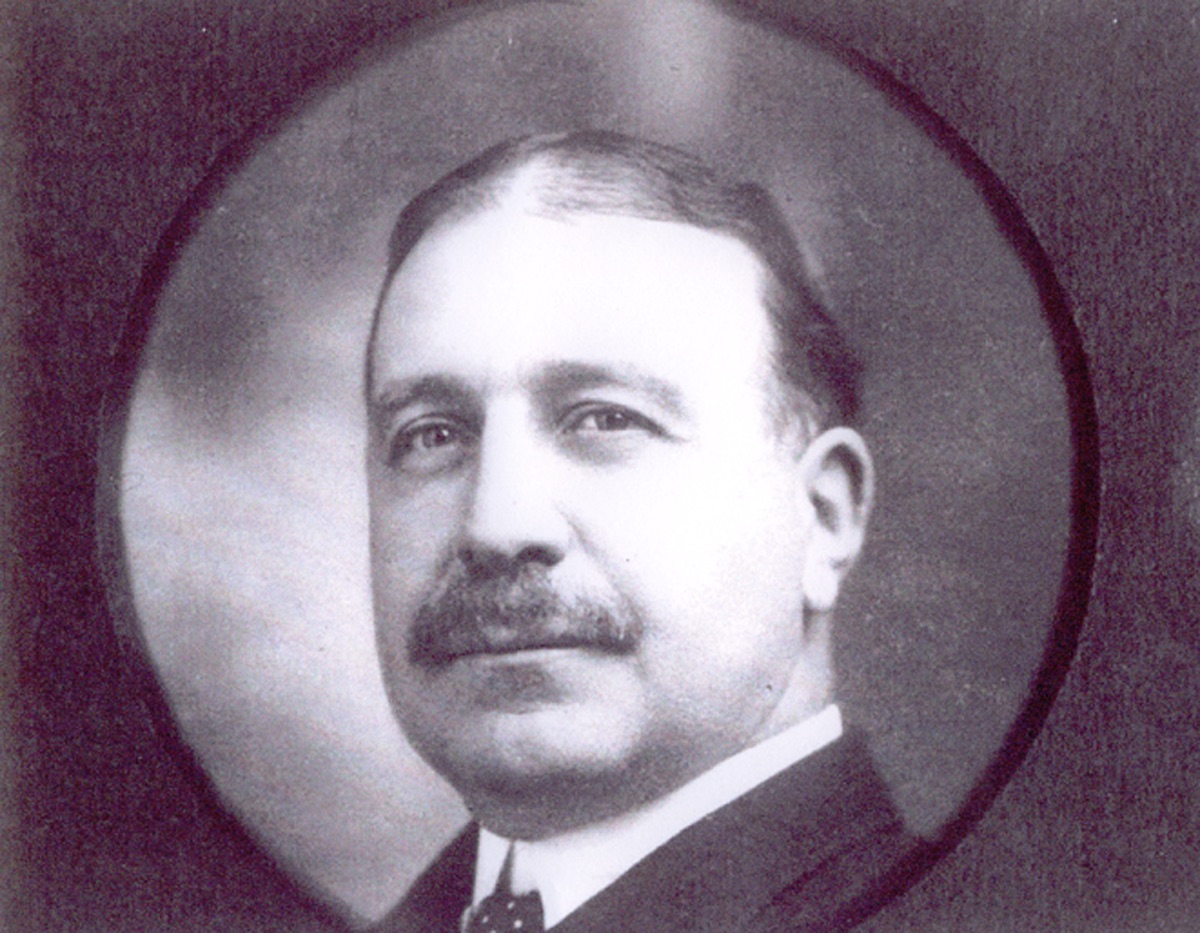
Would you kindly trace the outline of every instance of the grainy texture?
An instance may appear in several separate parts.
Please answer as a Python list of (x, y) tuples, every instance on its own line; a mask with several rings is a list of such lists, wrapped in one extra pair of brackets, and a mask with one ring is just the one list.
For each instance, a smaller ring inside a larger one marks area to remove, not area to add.
[[(892, 70), (958, 131), (1009, 188), (1056, 267), (1090, 355), (1098, 411), (1104, 486), (1095, 592), (1077, 657), (1049, 721), (1015, 777), (964, 844), (868, 927), (877, 930), (1191, 930), (1200, 924), (1200, 740), (1197, 563), (1200, 478), (1195, 379), (1200, 268), (1200, 29), (1194, 4), (916, 0), (805, 3), (803, 20)], [(128, 360), (113, 362), (132, 297), (155, 246), (218, 152), (366, 47), (395, 35), (413, 5), (332, 0), (105, 4), (92, 0), (10, 6), (17, 82), (5, 101), (18, 145), (4, 155), (21, 160), (14, 215), (18, 262), (7, 266), (6, 312), (19, 322), (19, 336), (4, 348), (14, 399), (6, 478), (15, 531), (3, 551), (15, 574), (3, 580), (13, 658), (12, 731), (18, 753), (17, 834), (9, 849), (12, 930), (336, 930), (335, 918), (297, 892), (231, 821), (177, 741), (155, 686), (112, 631), (96, 560), (94, 487), (105, 460), (97, 456), (100, 404), (107, 382)]]

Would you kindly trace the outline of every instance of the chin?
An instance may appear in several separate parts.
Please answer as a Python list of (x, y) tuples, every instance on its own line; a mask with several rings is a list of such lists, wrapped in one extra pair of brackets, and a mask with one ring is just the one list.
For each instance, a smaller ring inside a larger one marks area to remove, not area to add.
[(435, 735), (410, 735), (414, 745), (432, 766), (456, 788), (476, 818), (491, 829), (509, 837), (536, 838), (596, 821), (639, 803), (645, 783), (640, 777), (653, 757), (641, 748), (636, 732), (621, 729), (611, 712), (557, 708), (520, 712), (492, 712)]
[(637, 749), (636, 735), (622, 728), (622, 721), (610, 711), (582, 709), (583, 704), (566, 704), (511, 711), (503, 710), (491, 712), (464, 726), (446, 747), (457, 751), (456, 759), (473, 764), (479, 772), (510, 776), (510, 780), (542, 780), (560, 776), (565, 780), (593, 777), (624, 768)]

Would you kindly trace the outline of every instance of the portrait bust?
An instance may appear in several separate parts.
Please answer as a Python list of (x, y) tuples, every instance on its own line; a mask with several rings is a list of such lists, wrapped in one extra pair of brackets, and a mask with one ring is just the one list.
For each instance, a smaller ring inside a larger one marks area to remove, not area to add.
[[(483, 920), (502, 864), (506, 891), (541, 899), (546, 928), (723, 930), (828, 927), (862, 888), (829, 879), (861, 868), (867, 846), (883, 848), (890, 865), (906, 842), (898, 815), (882, 802), (883, 783), (844, 748), (833, 686), (830, 631), (839, 585), (861, 549), (874, 483), (864, 439), (849, 426), (858, 398), (854, 358), (805, 277), (800, 251), (765, 190), (728, 181), (676, 149), (608, 132), (585, 131), (527, 138), (495, 146), (422, 193), (400, 214), (368, 353), (369, 484), (374, 601), (385, 683), (413, 746), (460, 792), (486, 835), (464, 837), (400, 910), (399, 929), (459, 929), (463, 878), (444, 877), (464, 845), (478, 845), (472, 925)], [(713, 825), (770, 816), (778, 833), (714, 845)], [(832, 823), (833, 805), (803, 799), (823, 777), (822, 793), (851, 799), (852, 822)], [(785, 796), (771, 815), (746, 794)], [(820, 911), (800, 907), (806, 891), (822, 891)], [(791, 813), (788, 791), (815, 812)], [(772, 864), (773, 883), (764, 884), (761, 862)]]

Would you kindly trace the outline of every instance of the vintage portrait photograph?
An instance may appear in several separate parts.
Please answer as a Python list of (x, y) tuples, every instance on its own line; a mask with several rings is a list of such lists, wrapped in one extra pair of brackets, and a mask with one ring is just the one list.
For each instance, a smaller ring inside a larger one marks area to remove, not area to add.
[(4, 928), (13, 930), (462, 931), (1189, 930), (1200, 924), (1197, 608), (1200, 500), (1196, 403), (1200, 17), (1187, 5), (1032, 3), (754, 3), (678, 0), (242, 5), (18, 5), (5, 81), (4, 398)]

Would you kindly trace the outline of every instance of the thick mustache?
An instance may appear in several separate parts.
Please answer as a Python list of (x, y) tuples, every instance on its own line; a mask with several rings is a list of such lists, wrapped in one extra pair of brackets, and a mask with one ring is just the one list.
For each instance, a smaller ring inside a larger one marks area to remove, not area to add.
[(440, 668), (466, 655), (506, 653), (539, 648), (590, 648), (618, 654), (631, 652), (637, 643), (640, 627), (632, 613), (587, 596), (564, 597), (554, 588), (543, 569), (528, 566), (515, 573), (476, 579), (464, 572), (455, 574), (434, 598), (422, 605), (415, 617), (408, 644), (409, 662), (424, 668)]

